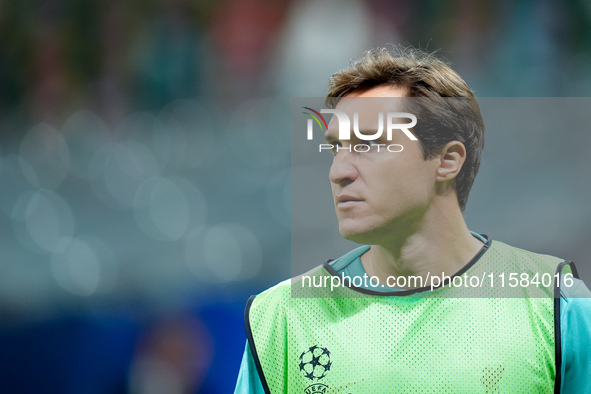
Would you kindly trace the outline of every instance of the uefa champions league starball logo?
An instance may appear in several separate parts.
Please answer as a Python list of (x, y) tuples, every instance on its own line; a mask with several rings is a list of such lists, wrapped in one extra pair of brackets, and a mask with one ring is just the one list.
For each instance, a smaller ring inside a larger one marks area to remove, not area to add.
[(330, 370), (332, 365), (330, 358), (330, 351), (326, 348), (316, 345), (314, 345), (300, 355), (300, 360), (299, 367), (303, 376), (313, 381), (318, 381), (324, 378)]

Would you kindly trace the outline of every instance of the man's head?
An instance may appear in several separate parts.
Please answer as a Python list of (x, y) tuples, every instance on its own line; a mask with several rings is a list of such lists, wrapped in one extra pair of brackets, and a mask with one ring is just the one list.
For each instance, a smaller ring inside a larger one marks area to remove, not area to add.
[(395, 48), (392, 52), (382, 48), (368, 51), (364, 57), (354, 62), (350, 68), (335, 73), (329, 80), (329, 90), (326, 103), (329, 108), (334, 108), (342, 97), (381, 86), (390, 86), (404, 89), (407, 97), (424, 98), (408, 100), (408, 111), (418, 117), (418, 124), (412, 131), (419, 139), (425, 160), (439, 153), (444, 146), (451, 141), (459, 141), (466, 147), (466, 159), (461, 170), (455, 179), (455, 184), (459, 206), (463, 210), (466, 204), (469, 192), (478, 171), (484, 140), (484, 125), (478, 104), (472, 92), (461, 77), (446, 64), (433, 55), (414, 49)]

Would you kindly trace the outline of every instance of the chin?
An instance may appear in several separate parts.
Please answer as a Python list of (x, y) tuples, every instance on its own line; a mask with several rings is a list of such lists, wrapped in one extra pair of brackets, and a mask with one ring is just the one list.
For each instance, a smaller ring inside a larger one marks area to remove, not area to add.
[(339, 229), (340, 233), (342, 237), (353, 242), (361, 244), (371, 244), (375, 243), (371, 241), (375, 239), (373, 235), (371, 230), (364, 231), (360, 230), (346, 229)]

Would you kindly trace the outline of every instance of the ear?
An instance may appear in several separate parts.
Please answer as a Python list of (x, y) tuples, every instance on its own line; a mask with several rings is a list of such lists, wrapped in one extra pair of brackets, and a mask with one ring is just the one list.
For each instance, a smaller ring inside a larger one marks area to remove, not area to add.
[(456, 141), (450, 141), (442, 149), (439, 156), (440, 159), (436, 174), (436, 180), (442, 182), (454, 179), (459, 173), (466, 158), (466, 149), (463, 143)]

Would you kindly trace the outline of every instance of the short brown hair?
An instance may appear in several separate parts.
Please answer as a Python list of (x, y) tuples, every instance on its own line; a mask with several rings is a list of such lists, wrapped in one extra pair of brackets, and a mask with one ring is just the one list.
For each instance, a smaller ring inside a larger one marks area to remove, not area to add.
[(333, 74), (329, 80), (329, 90), (326, 101), (327, 107), (334, 108), (340, 99), (353, 91), (370, 89), (379, 86), (388, 85), (406, 88), (408, 97), (418, 97), (426, 99), (411, 100), (412, 112), (421, 120), (414, 129), (426, 159), (435, 156), (449, 141), (460, 141), (465, 145), (467, 153), (466, 161), (455, 180), (456, 191), (460, 208), (464, 210), (470, 190), (479, 168), (484, 141), (484, 125), (478, 104), (473, 93), (462, 78), (444, 62), (431, 53), (412, 48), (393, 47), (393, 49), (379, 48), (367, 51), (363, 57), (352, 63), (351, 67)]

